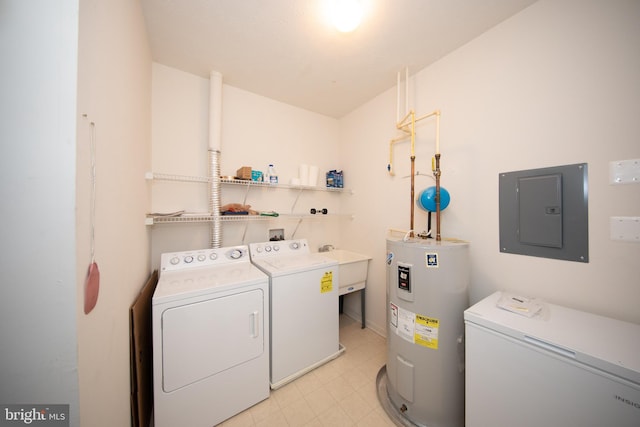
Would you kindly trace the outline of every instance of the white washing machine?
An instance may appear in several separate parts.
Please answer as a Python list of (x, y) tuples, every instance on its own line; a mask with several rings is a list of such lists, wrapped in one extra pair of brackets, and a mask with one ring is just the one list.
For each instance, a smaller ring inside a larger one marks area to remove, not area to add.
[(345, 350), (339, 345), (338, 278), (338, 262), (320, 254), (310, 252), (306, 239), (299, 239), (260, 243), (254, 243), (249, 245), (252, 262), (270, 277), (271, 379), (271, 388), (275, 389), (293, 380), (315, 368), (339, 356)]
[(155, 427), (195, 426), (211, 427), (269, 397), (269, 281), (267, 276), (251, 264), (247, 246), (232, 247), (162, 254), (159, 280), (152, 299), (154, 410)]

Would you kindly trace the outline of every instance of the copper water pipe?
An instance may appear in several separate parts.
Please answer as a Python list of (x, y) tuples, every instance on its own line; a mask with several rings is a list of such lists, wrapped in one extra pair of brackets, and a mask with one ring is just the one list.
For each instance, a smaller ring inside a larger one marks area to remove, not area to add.
[(414, 215), (415, 205), (414, 201), (415, 197), (415, 155), (412, 155), (410, 159), (411, 161), (411, 182), (410, 201), (411, 199), (410, 223), (409, 236), (414, 238)]
[[(440, 177), (441, 173), (439, 164), (440, 160), (439, 129), (440, 111), (436, 110), (428, 114), (421, 116), (416, 119), (415, 111), (409, 109), (408, 100), (409, 96), (408, 87), (408, 78), (409, 80), (408, 67), (405, 70), (405, 110), (406, 114), (400, 121), (400, 74), (398, 71), (397, 80), (397, 95), (396, 128), (410, 135), (411, 147), (411, 153), (410, 157), (411, 165), (411, 186), (410, 195), (411, 199), (410, 208), (410, 225), (409, 236), (413, 237), (415, 209), (415, 126), (416, 122), (435, 115), (436, 117), (436, 136), (435, 165), (434, 174), (436, 181), (436, 226), (437, 230), (436, 241), (441, 241), (440, 222)], [(387, 169), (391, 176), (395, 175), (393, 168), (393, 145), (397, 142), (404, 140), (406, 136), (392, 139), (390, 143), (389, 163)], [(410, 132), (405, 128), (410, 125)], [(409, 118), (410, 122), (406, 123)]]
[(414, 237), (414, 231), (415, 201), (415, 136), (415, 113), (412, 109), (410, 113), (411, 119), (411, 150), (410, 154), (411, 168), (411, 178), (410, 201), (410, 237)]
[(435, 169), (434, 174), (436, 182), (436, 194), (435, 198), (436, 206), (436, 241), (441, 241), (441, 231), (440, 216), (441, 210), (440, 197), (441, 193), (440, 186), (440, 178), (441, 174), (440, 167), (440, 160), (441, 154), (436, 152), (435, 157)]
[[(405, 140), (407, 136), (410, 138), (411, 184), (411, 188), (410, 195), (411, 199), (410, 214), (410, 237), (414, 237), (415, 207), (415, 137), (415, 133), (416, 122), (425, 119), (429, 117), (436, 116), (436, 152), (435, 157), (436, 161), (436, 165), (433, 171), (436, 179), (436, 213), (437, 233), (436, 240), (441, 241), (440, 224), (440, 178), (441, 172), (439, 166), (440, 153), (439, 150), (439, 130), (440, 110), (436, 110), (428, 114), (416, 118), (415, 111), (411, 110), (400, 122), (396, 124), (396, 128), (408, 134), (394, 139), (390, 143), (390, 160), (387, 168), (391, 176), (395, 175), (393, 168), (393, 145), (398, 142)], [(410, 127), (409, 131), (406, 127)]]

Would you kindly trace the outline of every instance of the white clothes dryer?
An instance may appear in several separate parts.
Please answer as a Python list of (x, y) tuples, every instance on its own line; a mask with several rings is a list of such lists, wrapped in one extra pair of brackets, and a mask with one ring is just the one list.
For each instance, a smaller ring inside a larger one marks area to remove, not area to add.
[(162, 254), (159, 280), (152, 299), (154, 406), (155, 427), (173, 427), (178, 426), (211, 427), (269, 397), (269, 282), (267, 276), (251, 264), (247, 245), (232, 247)]
[(271, 388), (276, 389), (340, 355), (344, 350), (339, 343), (339, 332), (338, 293), (339, 289), (337, 261), (317, 253), (311, 253), (306, 239), (298, 239), (249, 244), (252, 262), (270, 277), (270, 347), (271, 351), (270, 364), (270, 374)]

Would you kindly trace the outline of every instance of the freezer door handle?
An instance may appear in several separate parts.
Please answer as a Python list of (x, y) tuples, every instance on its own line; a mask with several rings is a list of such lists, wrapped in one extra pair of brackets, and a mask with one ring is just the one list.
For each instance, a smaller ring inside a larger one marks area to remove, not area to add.
[(549, 342), (533, 337), (525, 335), (524, 340), (526, 342), (533, 345), (555, 353), (570, 358), (575, 359), (576, 353), (573, 351)]

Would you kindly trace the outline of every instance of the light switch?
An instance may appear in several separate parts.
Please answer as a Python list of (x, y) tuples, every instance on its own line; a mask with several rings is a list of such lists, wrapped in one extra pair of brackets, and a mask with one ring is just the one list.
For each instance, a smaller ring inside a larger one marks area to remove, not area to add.
[(610, 161), (610, 184), (616, 185), (619, 184), (640, 184), (640, 159), (629, 159), (631, 160)]
[(640, 217), (610, 217), (610, 223), (611, 239), (614, 240), (631, 241), (640, 243)]

